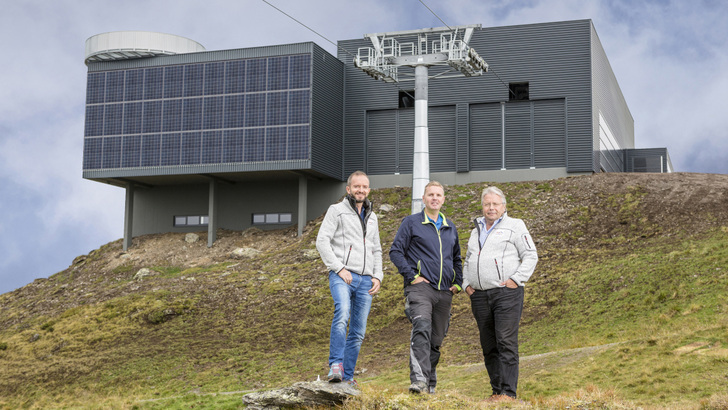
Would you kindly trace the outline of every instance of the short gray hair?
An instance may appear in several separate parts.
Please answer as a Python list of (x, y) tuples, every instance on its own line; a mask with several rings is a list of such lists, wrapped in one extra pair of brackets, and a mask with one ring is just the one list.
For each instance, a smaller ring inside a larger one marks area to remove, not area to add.
[(481, 203), (482, 203), (485, 196), (489, 194), (494, 194), (498, 195), (501, 199), (503, 204), (505, 205), (506, 203), (506, 198), (503, 192), (498, 188), (494, 186), (490, 186), (485, 188), (482, 192), (481, 197)]
[(356, 170), (348, 177), (347, 182), (347, 186), (350, 186), (352, 182), (352, 179), (356, 176), (361, 176), (368, 178), (367, 174), (362, 171), (358, 170)]

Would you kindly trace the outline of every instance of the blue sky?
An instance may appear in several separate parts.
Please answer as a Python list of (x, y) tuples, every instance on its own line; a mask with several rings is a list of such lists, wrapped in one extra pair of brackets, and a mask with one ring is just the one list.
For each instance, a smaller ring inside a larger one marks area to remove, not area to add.
[[(86, 38), (108, 31), (139, 30), (169, 33), (191, 38), (210, 50), (313, 41), (335, 55), (335, 47), (260, 0), (129, 0), (121, 1), (101, 0), (7, 0), (0, 15), (0, 35), (4, 56), (0, 72), (0, 294), (65, 269), (74, 259), (122, 236), (124, 190), (81, 178), (86, 73), (84, 57)], [(721, 0), (668, 1), (592, 0), (496, 0), (422, 0), (448, 25), (481, 24), (485, 27), (591, 18), (634, 118), (636, 147), (668, 147), (676, 171), (728, 174), (728, 118), (725, 100), (728, 90), (728, 3)], [(268, 0), (330, 40), (357, 38), (369, 33), (444, 26), (419, 0)]]

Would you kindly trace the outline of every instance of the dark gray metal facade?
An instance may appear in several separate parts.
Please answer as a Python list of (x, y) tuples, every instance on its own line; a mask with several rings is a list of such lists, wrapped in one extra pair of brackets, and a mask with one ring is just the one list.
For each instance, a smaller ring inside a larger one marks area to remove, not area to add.
[(312, 57), (313, 61), (312, 80), (312, 101), (311, 108), (312, 112), (311, 137), (311, 168), (318, 173), (344, 181), (343, 166), (344, 151), (343, 146), (344, 76), (343, 63), (314, 43)]
[[(434, 78), (429, 84), (431, 172), (463, 172), (485, 170), (546, 168), (563, 167), (569, 172), (599, 172), (603, 160), (600, 156), (598, 113), (602, 112), (617, 137), (620, 149), (633, 147), (633, 121), (590, 19), (564, 22), (485, 28), (475, 31), (470, 43), (489, 64), (492, 71), (480, 77), (440, 79)], [(344, 173), (363, 168), (373, 174), (397, 172), (381, 163), (406, 164), (412, 152), (400, 149), (408, 131), (394, 126), (406, 120), (408, 108), (398, 108), (399, 91), (411, 89), (411, 83), (401, 82), (397, 85), (378, 82), (353, 67), (351, 54), (356, 54), (358, 48), (370, 46), (368, 38), (339, 41), (339, 58), (346, 62), (345, 150)], [(508, 83), (529, 83), (529, 101), (511, 101)], [(400, 166), (399, 173), (412, 172)], [(432, 67), (431, 76), (439, 69)], [(387, 152), (386, 160), (379, 152)], [(383, 122), (375, 125), (373, 118)], [(621, 171), (610, 166), (609, 171)]]
[[(92, 157), (113, 152), (101, 146), (84, 149), (83, 177), (127, 188), (125, 248), (133, 235), (163, 232), (201, 230), (200, 226), (181, 227), (174, 224), (175, 216), (210, 216), (209, 245), (214, 241), (215, 228), (242, 230), (252, 225), (252, 214), (277, 213), (292, 215), (292, 223), (314, 219), (344, 193), (344, 179), (356, 169), (368, 172), (375, 187), (406, 185), (412, 181), (404, 176), (413, 173), (414, 108), (400, 102), (403, 93), (414, 94), (414, 82), (386, 83), (373, 79), (352, 65), (359, 47), (370, 47), (369, 39), (340, 40), (337, 58), (313, 42), (89, 63), (89, 90), (99, 90), (99, 72), (115, 87), (132, 70), (201, 65), (214, 70), (240, 60), (289, 58), (288, 62), (305, 55), (310, 75), (307, 85), (282, 91), (311, 99), (306, 112), (295, 111), (309, 121), (297, 129), (308, 131), (276, 135), (276, 128), (301, 125), (284, 123), (244, 124), (229, 114), (227, 96), (200, 94), (202, 113), (209, 104), (218, 104), (236, 126), (214, 128), (202, 114), (199, 140), (187, 138), (187, 144), (200, 144), (199, 162), (145, 166), (145, 149), (159, 149), (165, 140), (140, 125), (138, 132), (124, 132), (134, 114), (146, 115), (146, 102), (108, 110), (88, 107), (128, 102), (97, 97), (87, 100), (87, 129), (85, 140), (108, 138), (113, 149), (138, 151), (138, 157), (119, 155), (118, 163)], [(591, 20), (571, 21), (476, 29), (470, 43), (492, 68), (481, 77), (433, 78), (428, 85), (428, 122), (430, 172), (443, 183), (452, 183), (553, 178), (596, 172), (672, 172), (672, 166), (666, 148), (634, 150), (634, 127), (631, 115)], [(226, 143), (225, 131), (264, 128), (260, 160), (232, 160), (224, 155), (216, 158), (205, 147), (206, 141)], [(289, 151), (292, 144), (306, 151), (298, 157), (268, 155), (269, 142)], [(283, 100), (268, 96), (265, 105), (266, 118), (284, 109)], [(520, 100), (512, 98), (509, 84), (528, 84), (528, 97)], [(272, 93), (270, 89), (239, 92), (255, 104), (255, 94)], [(226, 78), (247, 81), (246, 74), (225, 72)], [(124, 92), (141, 93), (133, 81), (124, 84)], [(430, 67), (429, 76), (441, 75), (446, 68)], [(103, 116), (102, 124), (89, 131), (88, 124)], [(160, 116), (167, 100), (176, 98), (159, 97)], [(200, 114), (190, 105), (189, 116)]]
[[(306, 64), (305, 71), (309, 77), (304, 87), (295, 86), (288, 94), (301, 97), (304, 92), (306, 111), (303, 124), (295, 137), (299, 148), (307, 151), (299, 155), (275, 156), (268, 154), (268, 148), (273, 138), (283, 139), (290, 146), (293, 140), (292, 132), (281, 137), (271, 136), (270, 117), (276, 106), (271, 100), (271, 90), (266, 88), (238, 94), (245, 97), (245, 105), (259, 92), (268, 92), (268, 102), (262, 93), (263, 117), (259, 127), (267, 127), (258, 144), (267, 146), (260, 159), (247, 160), (247, 153), (238, 160), (221, 157), (204, 161), (205, 152), (194, 153), (202, 160), (172, 165), (160, 163), (145, 166), (143, 161), (137, 166), (108, 166), (105, 162), (88, 160), (95, 151), (85, 148), (83, 177), (93, 179), (130, 178), (163, 175), (228, 174), (262, 171), (275, 171), (296, 170), (341, 179), (342, 169), (340, 157), (330, 156), (332, 146), (341, 146), (343, 117), (343, 74), (341, 62), (314, 43), (295, 44), (244, 49), (216, 51), (94, 63), (89, 64), (89, 90), (92, 90), (92, 78), (99, 73), (112, 73), (123, 82), (125, 73), (139, 72), (146, 68), (166, 69), (158, 82), (167, 82), (166, 68), (173, 67), (184, 68), (184, 77), (180, 82), (185, 88), (176, 99), (188, 103), (187, 89), (195, 85), (187, 78), (196, 66), (202, 74), (217, 62), (226, 79), (230, 78), (228, 65), (222, 63), (291, 56), (290, 70), (299, 69), (295, 64)], [(91, 107), (104, 105), (87, 101), (87, 142), (104, 138), (108, 134), (114, 135), (106, 139), (124, 141), (135, 137), (143, 142), (128, 146), (125, 141), (117, 143), (120, 150), (132, 149), (141, 151), (139, 155), (143, 159), (148, 146), (144, 139), (161, 133), (164, 139), (165, 129), (161, 125), (158, 130), (136, 129), (128, 132), (125, 127), (118, 126), (119, 132), (109, 133), (107, 123), (127, 124), (128, 108), (142, 103), (128, 103), (123, 96), (108, 103), (103, 116), (103, 132), (89, 132)], [(248, 124), (248, 119), (242, 120), (243, 112), (230, 111), (227, 96), (211, 97), (200, 91), (197, 99), (201, 101), (198, 112), (206, 111), (208, 101), (218, 98), (220, 111), (225, 112), (225, 124), (218, 127), (208, 125), (206, 116), (204, 128), (220, 129), (218, 138), (224, 144), (222, 132), (229, 129), (249, 130), (257, 126)], [(156, 100), (147, 98), (144, 102), (144, 110), (158, 101), (159, 106), (158, 121), (162, 124), (167, 102), (175, 102), (175, 96), (167, 97), (165, 88), (165, 95)], [(124, 94), (136, 93), (142, 95), (143, 82), (135, 83), (128, 80), (123, 85)], [(113, 84), (107, 79), (104, 86), (93, 88), (108, 93)], [(205, 135), (201, 128), (199, 133), (203, 143), (199, 145), (201, 152), (205, 150)], [(242, 83), (248, 80), (244, 71), (236, 80)], [(107, 154), (106, 147), (97, 149), (97, 155)], [(245, 140), (246, 148), (250, 148), (249, 139), (246, 134)], [(309, 56), (305, 59), (293, 60), (299, 56)], [(265, 80), (265, 70), (259, 74)], [(110, 113), (110, 107), (120, 109)], [(285, 93), (288, 88), (284, 86), (280, 89)], [(145, 111), (143, 116), (146, 122), (148, 116)], [(264, 64), (262, 70), (271, 69)], [(284, 96), (281, 104), (287, 104)], [(287, 125), (285, 117), (281, 125)]]
[(643, 149), (628, 149), (624, 151), (625, 172), (647, 172), (656, 173), (673, 172), (672, 163), (667, 148), (647, 148)]

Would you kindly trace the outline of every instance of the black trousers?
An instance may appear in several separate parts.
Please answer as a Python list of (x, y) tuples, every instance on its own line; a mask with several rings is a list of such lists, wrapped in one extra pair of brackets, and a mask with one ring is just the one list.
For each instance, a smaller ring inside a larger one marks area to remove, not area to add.
[(453, 293), (448, 290), (436, 290), (429, 283), (421, 282), (414, 285), (410, 285), (405, 288), (405, 313), (412, 325), (410, 352), (410, 382), (422, 381), (430, 387), (435, 387), (437, 383), (436, 367), (440, 357), (440, 348), (446, 335), (449, 326)]
[(518, 329), (523, 309), (524, 293), (524, 288), (520, 286), (514, 290), (506, 287), (491, 289), (483, 291), (477, 290), (471, 297), (471, 307), (478, 326), (485, 365), (489, 375), (493, 394), (504, 394), (515, 398), (517, 389), (519, 366), (518, 343)]

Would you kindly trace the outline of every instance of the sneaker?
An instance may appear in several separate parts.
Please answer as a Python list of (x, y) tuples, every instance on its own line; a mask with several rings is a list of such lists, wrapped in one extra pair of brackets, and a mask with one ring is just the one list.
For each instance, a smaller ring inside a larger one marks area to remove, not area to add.
[(428, 388), (426, 383), (421, 381), (417, 381), (413, 383), (412, 383), (409, 388), (409, 392), (417, 394), (428, 391)]
[(343, 375), (343, 365), (340, 363), (333, 363), (330, 368), (330, 370), (327, 377), (329, 382), (334, 383), (336, 383), (341, 382)]
[(350, 380), (346, 380), (345, 383), (349, 385), (352, 388), (356, 390), (359, 390), (359, 386), (356, 380), (352, 379)]

